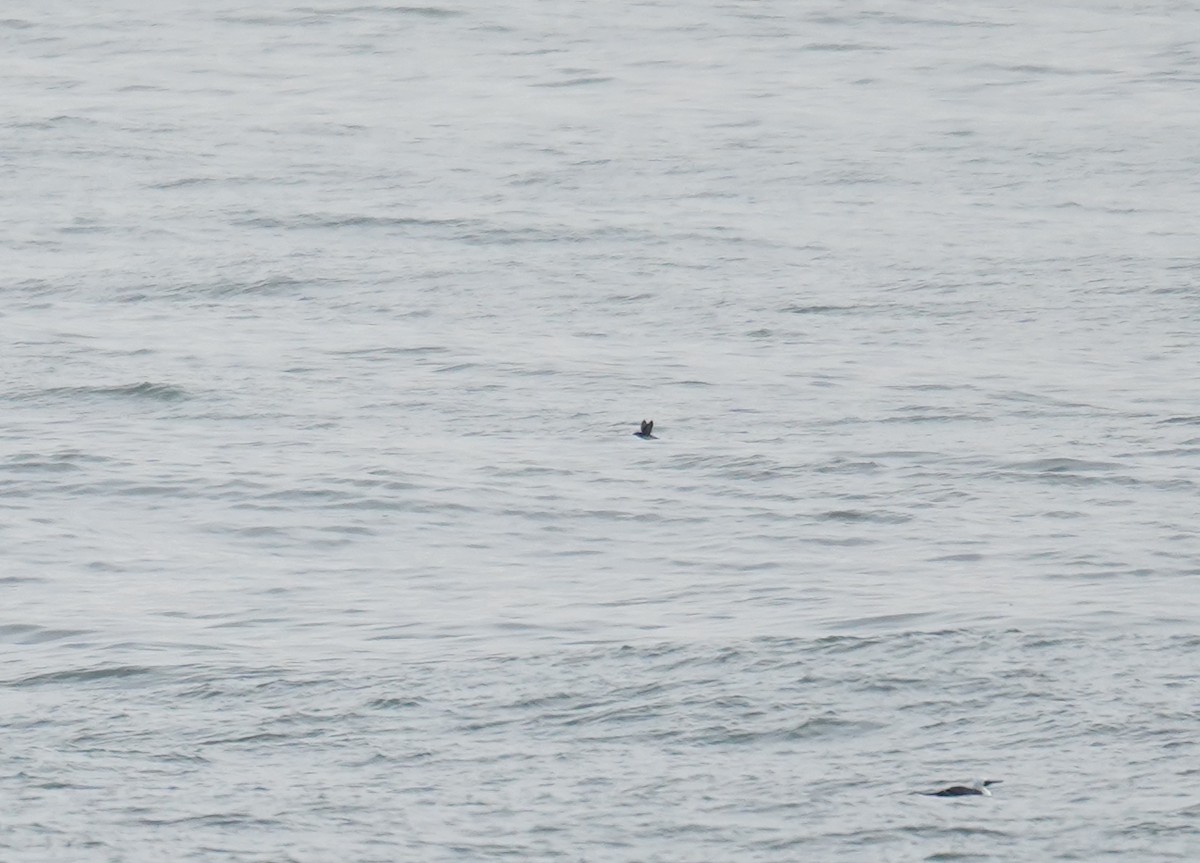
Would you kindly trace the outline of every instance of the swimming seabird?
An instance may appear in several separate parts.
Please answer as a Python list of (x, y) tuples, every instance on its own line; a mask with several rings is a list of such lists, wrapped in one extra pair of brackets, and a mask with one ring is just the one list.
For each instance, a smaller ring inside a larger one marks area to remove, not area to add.
[(1000, 783), (1003, 780), (988, 780), (975, 780), (968, 785), (953, 785), (935, 792), (920, 792), (926, 796), (951, 797), (979, 795), (986, 796), (992, 796), (988, 786)]
[(654, 422), (643, 420), (641, 423), (640, 431), (632, 433), (642, 439), (657, 439), (652, 433)]

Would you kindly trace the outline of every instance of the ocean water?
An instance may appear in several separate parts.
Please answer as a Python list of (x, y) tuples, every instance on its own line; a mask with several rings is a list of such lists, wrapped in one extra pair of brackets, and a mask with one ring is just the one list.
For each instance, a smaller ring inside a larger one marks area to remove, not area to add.
[[(1200, 416), (1195, 345), (1200, 341), (1200, 111), (1200, 14), (1192, 4), (1128, 2), (599, 3), (502, 0), (410, 6), (337, 2), (42, 4), (11, 0), (0, 17), (6, 86), (0, 116), (0, 798), (0, 859), (7, 861), (713, 861), (1194, 860), (1200, 851), (1197, 650), (1200, 646)], [(944, 799), (914, 794), (978, 776), (1002, 780), (991, 797)], [(641, 419), (655, 419), (656, 441), (632, 437)]]

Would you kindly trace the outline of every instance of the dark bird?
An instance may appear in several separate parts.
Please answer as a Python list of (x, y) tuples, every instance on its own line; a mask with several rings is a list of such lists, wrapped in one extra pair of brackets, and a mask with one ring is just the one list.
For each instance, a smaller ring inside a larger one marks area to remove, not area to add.
[(646, 440), (657, 439), (652, 433), (654, 422), (643, 420), (641, 423), (640, 431), (633, 433), (634, 435)]
[(988, 786), (1000, 783), (1003, 780), (978, 780), (966, 785), (955, 785), (933, 792), (920, 792), (926, 796), (951, 797), (980, 795), (985, 796), (992, 796)]

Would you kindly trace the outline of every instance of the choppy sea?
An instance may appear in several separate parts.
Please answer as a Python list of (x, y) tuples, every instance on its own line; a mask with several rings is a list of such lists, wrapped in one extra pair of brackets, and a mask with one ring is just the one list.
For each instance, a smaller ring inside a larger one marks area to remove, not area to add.
[[(0, 16), (0, 654), (0, 859), (14, 863), (430, 861), (1194, 861), (1200, 853), (1200, 395), (1197, 344), (1200, 340), (1200, 10), (1184, 2), (579, 2), (159, 2), (49, 3), (9, 0)], [(990, 797), (938, 798), (915, 794), (975, 778), (1001, 779)], [(652, 418), (656, 441), (631, 434)]]

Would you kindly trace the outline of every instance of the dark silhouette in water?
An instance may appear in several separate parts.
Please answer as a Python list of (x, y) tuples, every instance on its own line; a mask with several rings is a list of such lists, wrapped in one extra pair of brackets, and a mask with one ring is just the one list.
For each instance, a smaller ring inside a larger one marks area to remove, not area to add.
[(643, 420), (641, 423), (640, 431), (633, 433), (634, 435), (646, 440), (657, 439), (652, 433), (654, 422)]
[(1000, 783), (1003, 780), (983, 780), (974, 782), (969, 785), (954, 785), (935, 792), (920, 792), (926, 796), (951, 797), (980, 795), (985, 796), (991, 796), (988, 786)]

